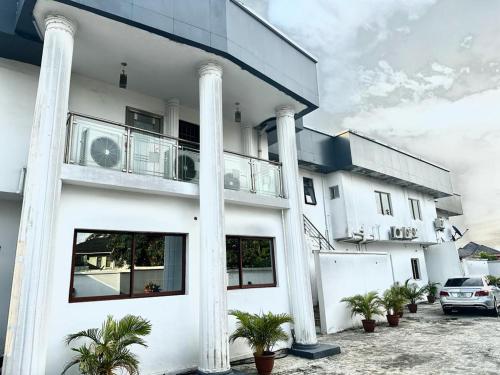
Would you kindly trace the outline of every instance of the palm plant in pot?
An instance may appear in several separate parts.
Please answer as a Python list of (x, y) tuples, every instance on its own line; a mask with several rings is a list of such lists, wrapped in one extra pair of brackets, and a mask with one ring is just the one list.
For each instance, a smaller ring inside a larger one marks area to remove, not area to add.
[(404, 286), (404, 293), (405, 297), (409, 300), (408, 308), (411, 313), (416, 313), (418, 306), (416, 302), (423, 297), (427, 290), (427, 286), (420, 287), (415, 283), (410, 283), (410, 279), (406, 279)]
[(112, 316), (108, 316), (100, 329), (94, 328), (71, 334), (66, 337), (66, 342), (68, 345), (76, 340), (83, 339), (91, 340), (88, 344), (84, 344), (79, 347), (72, 348), (73, 351), (77, 353), (74, 357), (65, 367), (62, 372), (63, 375), (72, 367), (77, 365), (81, 374), (86, 375), (111, 375), (122, 374), (125, 370), (128, 375), (138, 375), (139, 371), (138, 367), (139, 363), (137, 356), (130, 351), (130, 345), (139, 345), (147, 347), (146, 343), (142, 337), (150, 334), (151, 330), (151, 325), (149, 321), (137, 316), (131, 315), (127, 315), (119, 320), (114, 320)]
[(236, 329), (230, 337), (230, 342), (234, 342), (237, 338), (242, 338), (246, 340), (254, 352), (255, 363), (259, 375), (270, 375), (274, 366), (275, 353), (272, 350), (278, 341), (287, 341), (289, 336), (282, 327), (283, 324), (293, 322), (292, 316), (285, 314), (274, 314), (270, 312), (258, 314), (253, 314), (237, 310), (233, 310), (228, 313), (237, 318), (237, 323)]
[(360, 294), (349, 297), (344, 298), (340, 301), (347, 303), (351, 311), (352, 316), (356, 315), (360, 315), (365, 319), (362, 319), (362, 324), (365, 332), (373, 332), (375, 328), (375, 321), (373, 318), (374, 315), (381, 315), (382, 311), (380, 308), (380, 299), (377, 292), (373, 291), (367, 293), (363, 295)]
[(398, 326), (400, 317), (399, 313), (403, 308), (406, 301), (405, 297), (401, 294), (400, 289), (397, 285), (393, 285), (388, 289), (384, 292), (382, 298), (380, 298), (380, 303), (385, 309), (387, 313), (386, 317), (389, 325), (393, 327)]
[(440, 283), (436, 282), (432, 282), (430, 280), (426, 286), (427, 297), (428, 303), (432, 304), (436, 301), (436, 297), (438, 289), (438, 285), (440, 285)]

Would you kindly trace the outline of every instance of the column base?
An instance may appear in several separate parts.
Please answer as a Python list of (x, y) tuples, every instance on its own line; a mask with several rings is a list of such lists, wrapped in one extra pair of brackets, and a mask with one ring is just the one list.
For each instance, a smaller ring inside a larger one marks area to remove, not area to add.
[(297, 343), (294, 343), (289, 351), (289, 354), (299, 357), (313, 360), (322, 358), (338, 354), (341, 352), (339, 345), (323, 344), (319, 344), (305, 345)]
[(208, 373), (198, 370), (195, 373), (195, 374), (200, 375), (246, 375), (246, 373), (234, 369), (230, 369), (232, 370), (221, 372), (215, 372), (217, 373), (212, 372)]

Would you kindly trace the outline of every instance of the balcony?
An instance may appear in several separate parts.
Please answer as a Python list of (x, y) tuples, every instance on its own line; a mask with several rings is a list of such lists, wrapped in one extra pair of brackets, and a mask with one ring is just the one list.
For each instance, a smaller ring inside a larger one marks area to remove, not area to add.
[[(199, 177), (200, 156), (198, 144), (115, 122), (108, 121), (94, 117), (70, 112), (67, 123), (65, 158), (65, 163), (108, 170), (121, 173), (154, 176), (163, 179), (174, 180), (197, 184)], [(224, 185), (227, 190), (240, 191), (267, 197), (282, 197), (281, 164), (275, 162), (243, 155), (225, 150), (224, 155)]]

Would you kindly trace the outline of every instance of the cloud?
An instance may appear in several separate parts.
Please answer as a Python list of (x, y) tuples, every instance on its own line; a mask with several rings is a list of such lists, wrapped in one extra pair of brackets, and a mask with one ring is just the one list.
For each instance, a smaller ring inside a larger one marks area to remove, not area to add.
[(318, 73), (320, 92), (320, 109), (305, 117), (305, 125), (332, 133), (347, 127), (359, 130), (449, 167), (454, 171), (454, 188), (463, 195), (465, 214), (461, 221), (471, 228), (469, 238), (478, 242), (500, 247), (500, 167), (495, 164), (500, 162), (500, 49), (500, 21), (500, 1), (439, 0), (314, 0), (244, 0), (251, 7), (257, 7), (263, 16), (319, 58)]

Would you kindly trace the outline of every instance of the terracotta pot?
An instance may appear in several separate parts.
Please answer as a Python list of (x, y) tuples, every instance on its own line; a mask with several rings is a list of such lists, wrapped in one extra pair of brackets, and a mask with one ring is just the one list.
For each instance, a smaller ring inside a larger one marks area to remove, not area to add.
[(418, 306), (417, 304), (413, 304), (411, 303), (407, 305), (410, 312), (411, 313), (416, 313), (417, 311)]
[(427, 295), (427, 299), (429, 304), (431, 304), (435, 303), (436, 299), (437, 298), (433, 295)]
[(398, 326), (400, 317), (398, 314), (391, 315), (389, 314), (387, 315), (386, 316), (387, 320), (389, 324), (389, 326), (394, 327)]
[(264, 352), (264, 354), (262, 355), (256, 355), (254, 352), (255, 364), (259, 375), (270, 375), (274, 366), (275, 354), (274, 352)]
[(365, 331), (365, 332), (369, 333), (374, 332), (375, 326), (375, 320), (369, 320), (363, 319), (362, 322), (363, 327)]

